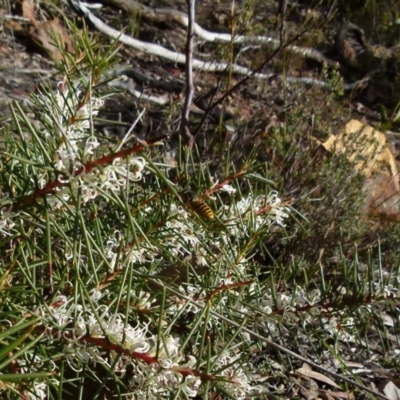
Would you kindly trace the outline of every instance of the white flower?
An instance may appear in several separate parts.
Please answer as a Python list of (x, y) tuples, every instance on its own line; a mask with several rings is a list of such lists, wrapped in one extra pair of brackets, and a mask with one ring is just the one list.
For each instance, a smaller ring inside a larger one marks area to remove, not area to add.
[(278, 295), (276, 301), (277, 309), (280, 310), (284, 309), (289, 306), (292, 300), (290, 296), (287, 295), (282, 293), (283, 294)]
[(44, 400), (47, 398), (46, 391), (47, 387), (45, 383), (43, 382), (34, 382), (33, 384), (33, 388), (32, 392), (34, 393), (28, 393), (28, 398), (34, 399), (37, 400)]
[(355, 338), (351, 332), (354, 328), (354, 323), (353, 318), (344, 319), (340, 319), (332, 316), (329, 320), (324, 318), (323, 320), (324, 328), (328, 334), (334, 337), (338, 337), (341, 340), (345, 342), (354, 342)]
[(185, 380), (179, 387), (188, 397), (196, 397), (199, 388), (201, 383), (201, 382), (200, 378), (188, 376)]
[(129, 160), (129, 164), (134, 166), (134, 171), (133, 169), (132, 176), (133, 176), (132, 180), (141, 180), (142, 178), (142, 172), (144, 169), (146, 164), (145, 159), (141, 157), (136, 157), (138, 158), (132, 158)]
[(38, 371), (38, 370), (43, 364), (43, 363), (39, 356), (30, 354), (26, 354), (25, 356), (27, 360), (20, 359), (19, 361), (18, 361), (20, 369), (22, 373), (26, 373)]
[(89, 155), (93, 155), (93, 150), (99, 146), (99, 143), (96, 137), (94, 136), (92, 136), (88, 138), (85, 145), (84, 154), (84, 160), (88, 160), (87, 159)]
[(141, 291), (137, 297), (134, 292), (131, 292), (131, 298), (130, 296), (131, 302), (130, 300), (131, 305), (140, 310), (147, 310), (151, 308), (151, 304), (157, 300), (155, 299), (149, 301), (151, 294), (147, 292)]
[[(166, 358), (168, 359), (171, 358), (177, 357), (179, 353), (179, 338), (170, 336), (161, 341), (161, 342), (158, 347), (158, 355), (159, 359)], [(155, 336), (154, 338), (155, 342), (157, 339)], [(153, 349), (154, 352), (157, 349)]]
[(131, 352), (148, 353), (150, 350), (150, 343), (146, 337), (148, 330), (148, 326), (141, 328), (138, 324), (135, 329), (131, 326), (127, 326), (124, 331), (125, 337), (124, 347), (128, 349)]
[(114, 233), (114, 237), (110, 237), (106, 243), (105, 248), (104, 254), (108, 260), (112, 260), (116, 253), (117, 248), (118, 250), (120, 233), (117, 229)]
[(171, 369), (172, 367), (178, 365), (175, 363), (170, 359), (162, 359), (158, 361), (161, 368), (166, 369)]
[(236, 398), (245, 400), (247, 394), (251, 393), (253, 389), (250, 384), (249, 380), (242, 367), (246, 365), (242, 363), (239, 364), (234, 362), (240, 358), (240, 354), (234, 355), (227, 353), (220, 358), (220, 362), (221, 366), (231, 365), (222, 371), (222, 376), (227, 380), (222, 384), (225, 388), (230, 394)]
[(246, 197), (241, 199), (240, 201), (236, 203), (236, 207), (239, 213), (244, 214), (250, 209), (251, 209), (253, 203), (253, 199), (250, 195), (250, 197)]
[(271, 206), (271, 208), (269, 212), (268, 213), (268, 218), (270, 222), (271, 223), (275, 223), (284, 227), (285, 225), (283, 221), (284, 219), (288, 217), (287, 208), (281, 206), (281, 199), (279, 198), (277, 193), (273, 191), (268, 196), (266, 200), (267, 205)]
[(18, 213), (14, 213), (12, 212), (12, 208), (10, 206), (7, 210), (4, 206), (0, 213), (0, 232), (7, 236), (9, 236), (13, 234), (12, 229), (15, 225), (15, 223), (13, 220), (14, 217), (18, 215)]
[(312, 292), (307, 295), (309, 305), (314, 305), (320, 302), (321, 300), (321, 294), (320, 290), (316, 289), (315, 288)]
[(228, 193), (230, 195), (236, 193), (236, 189), (234, 188), (230, 185), (226, 184), (221, 187), (220, 191), (224, 191)]
[(391, 284), (387, 285), (382, 285), (381, 282), (376, 282), (374, 285), (376, 288), (375, 296), (382, 296), (382, 294), (384, 298), (395, 298), (398, 292), (398, 289)]

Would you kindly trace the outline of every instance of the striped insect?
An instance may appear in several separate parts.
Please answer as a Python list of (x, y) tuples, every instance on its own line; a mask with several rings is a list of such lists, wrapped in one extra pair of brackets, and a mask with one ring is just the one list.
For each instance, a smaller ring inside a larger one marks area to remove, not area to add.
[(197, 214), (200, 217), (205, 220), (212, 221), (215, 219), (215, 215), (213, 210), (212, 209), (206, 202), (199, 198), (193, 198), (193, 194), (189, 191), (187, 191), (183, 196), (185, 206), (190, 210)]
[(193, 211), (199, 216), (205, 220), (207, 220), (211, 221), (215, 219), (215, 216), (214, 212), (210, 206), (202, 200), (198, 199), (194, 199), (196, 200), (191, 200), (188, 205), (189, 205), (189, 208)]

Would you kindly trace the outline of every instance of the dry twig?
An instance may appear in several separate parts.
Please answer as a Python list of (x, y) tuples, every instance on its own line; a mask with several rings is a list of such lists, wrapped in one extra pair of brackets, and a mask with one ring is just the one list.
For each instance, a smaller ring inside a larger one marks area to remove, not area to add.
[(182, 112), (181, 129), (181, 133), (184, 139), (186, 139), (187, 144), (191, 147), (193, 146), (195, 139), (191, 133), (189, 127), (189, 112), (192, 100), (194, 94), (193, 73), (192, 62), (193, 64), (193, 40), (194, 32), (195, 10), (195, 0), (187, 0), (189, 20), (187, 32), (186, 49), (185, 77), (186, 79), (185, 96), (185, 100)]

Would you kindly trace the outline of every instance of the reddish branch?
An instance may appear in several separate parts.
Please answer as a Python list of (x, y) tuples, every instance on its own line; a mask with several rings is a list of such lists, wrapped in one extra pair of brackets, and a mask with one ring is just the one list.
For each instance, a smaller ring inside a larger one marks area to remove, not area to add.
[(220, 292), (229, 290), (244, 286), (250, 285), (255, 281), (245, 281), (243, 282), (239, 282), (226, 285), (223, 285), (215, 289), (208, 295), (208, 299), (206, 300), (210, 300), (214, 297)]
[[(86, 335), (78, 340), (83, 343), (93, 344), (101, 348), (109, 351), (113, 351), (119, 354), (125, 355), (134, 359), (142, 361), (148, 365), (155, 364), (159, 365), (159, 361), (155, 358), (146, 353), (140, 353), (135, 351), (131, 352), (119, 345), (110, 342), (104, 338), (97, 338)], [(191, 369), (187, 367), (181, 367), (177, 366), (170, 369), (179, 373), (184, 376), (195, 376), (200, 378), (203, 382), (210, 381), (215, 378), (213, 376), (204, 372)]]
[[(152, 140), (147, 141), (145, 144), (138, 144), (133, 147), (116, 152), (116, 153), (107, 155), (87, 163), (83, 166), (76, 169), (72, 175), (72, 177), (77, 177), (83, 173), (88, 174), (95, 168), (99, 166), (112, 164), (113, 161), (118, 158), (123, 158), (142, 151), (145, 147), (153, 145), (166, 139), (167, 135), (163, 135)], [(40, 198), (42, 198), (50, 194), (55, 194), (57, 189), (64, 187), (68, 184), (69, 177), (62, 175), (62, 176), (47, 184), (44, 188), (35, 190), (33, 194), (16, 202), (13, 207), (13, 210), (17, 210), (24, 207), (32, 205)]]

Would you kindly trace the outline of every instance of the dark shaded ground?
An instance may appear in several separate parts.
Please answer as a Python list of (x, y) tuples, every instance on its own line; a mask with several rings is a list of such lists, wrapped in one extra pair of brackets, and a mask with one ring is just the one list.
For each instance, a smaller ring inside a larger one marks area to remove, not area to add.
[[(334, 128), (333, 119), (341, 126), (349, 117), (364, 118), (376, 124), (392, 114), (399, 100), (398, 75), (398, 49), (399, 25), (395, 25), (399, 6), (387, 0), (378, 2), (360, 1), (348, 6), (338, 4), (332, 8), (331, 2), (315, 3), (311, 2), (289, 3), (285, 16), (286, 31), (285, 36), (288, 40), (303, 29), (308, 32), (295, 44), (313, 48), (322, 52), (328, 59), (339, 63), (339, 71), (345, 83), (351, 83), (369, 77), (369, 82), (354, 90), (346, 90), (343, 96), (331, 96), (328, 90), (311, 85), (287, 83), (283, 84), (278, 75), (284, 73), (287, 77), (326, 80), (332, 73), (330, 66), (323, 72), (323, 65), (313, 60), (285, 51), (266, 65), (261, 72), (277, 73), (276, 77), (266, 81), (252, 79), (229, 96), (224, 105), (234, 116), (235, 125), (251, 123), (257, 118), (261, 126), (268, 125), (271, 116), (283, 122), (288, 112), (301, 105), (303, 111), (323, 126), (317, 129)], [(9, 29), (9, 15), (18, 13), (18, 6), (11, 10), (2, 9), (4, 28), (2, 34), (0, 79), (2, 83), (0, 101), (3, 105), (13, 99), (23, 101), (24, 97), (31, 92), (40, 80), (39, 75), (47, 77), (54, 71), (48, 59), (40, 57), (32, 46), (29, 36)], [(278, 40), (280, 36), (279, 2), (270, 0), (251, 5), (237, 1), (233, 12), (230, 1), (202, 3), (197, 6), (197, 22), (210, 31), (217, 32), (229, 32), (233, 29), (236, 34), (269, 36)], [(144, 18), (118, 11), (115, 7), (106, 6), (96, 14), (111, 26), (128, 34), (132, 31), (136, 38), (180, 52), (184, 52), (186, 33), (185, 28), (174, 22), (153, 23)], [(261, 64), (272, 52), (268, 47), (214, 44), (198, 39), (195, 48), (195, 57), (205, 60), (229, 60), (231, 56), (236, 63), (253, 69)], [(124, 45), (120, 51), (121, 65), (131, 65), (146, 75), (168, 82), (176, 80), (184, 84), (184, 66), (142, 54)], [(239, 81), (242, 77), (234, 75), (229, 83), (219, 74), (195, 71), (196, 97), (212, 92), (219, 82), (220, 88), (216, 96)], [(38, 20), (50, 19), (57, 12), (49, 6), (36, 11)], [(64, 3), (65, 14), (79, 24), (80, 18)], [(131, 97), (126, 94), (126, 108), (135, 108)], [(175, 9), (185, 11), (186, 5), (182, 2), (176, 2)], [(153, 89), (134, 82), (150, 94)], [(252, 134), (257, 134), (256, 126), (246, 130)], [(157, 7), (171, 7), (170, 3), (164, 5), (157, 1)], [(126, 116), (127, 121), (132, 121), (129, 111)], [(162, 117), (158, 115), (157, 121), (163, 125)], [(28, 30), (29, 22), (23, 22), (23, 26)], [(206, 105), (210, 99), (209, 94), (204, 101)]]

